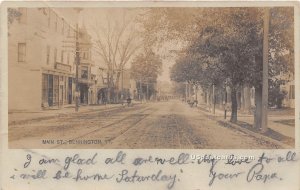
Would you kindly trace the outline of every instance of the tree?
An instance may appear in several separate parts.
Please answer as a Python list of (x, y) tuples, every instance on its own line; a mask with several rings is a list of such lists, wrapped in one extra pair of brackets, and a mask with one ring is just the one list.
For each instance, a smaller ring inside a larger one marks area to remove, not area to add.
[[(123, 10), (122, 18), (116, 18), (112, 15), (108, 14), (106, 17), (106, 22), (104, 25), (101, 19), (93, 26), (94, 37), (95, 37), (94, 43), (94, 47), (98, 55), (100, 55), (107, 67), (108, 73), (108, 88), (113, 88), (119, 91), (119, 86), (118, 86), (122, 71), (124, 70), (124, 68), (129, 62), (134, 55), (140, 48), (142, 45), (142, 41), (138, 34), (139, 34), (138, 30), (134, 27), (132, 27), (134, 23), (134, 17), (128, 17), (127, 14), (130, 10)], [(108, 101), (110, 101), (110, 94), (108, 94)], [(113, 14), (113, 12), (110, 13)], [(110, 90), (107, 91), (110, 92)]]
[[(153, 94), (155, 90), (154, 87), (154, 82), (155, 84), (159, 75), (162, 71), (162, 61), (159, 56), (154, 53), (151, 49), (145, 49), (145, 51), (144, 52), (139, 54), (135, 57), (134, 58), (131, 65), (131, 76), (139, 83), (138, 88), (140, 93), (144, 91), (142, 88), (143, 84), (146, 85), (146, 89), (145, 89), (147, 96), (146, 98), (148, 99), (150, 98), (150, 94)], [(151, 89), (148, 88), (150, 87)]]
[[(219, 8), (179, 9), (171, 9), (165, 8), (161, 10), (149, 11), (160, 16), (161, 20), (156, 18), (155, 22), (160, 30), (164, 30), (166, 32), (157, 32), (151, 34), (159, 34), (166, 33), (170, 34), (165, 39), (173, 39), (185, 40), (190, 47), (185, 50), (192, 54), (201, 57), (206, 56), (207, 60), (215, 60), (207, 62), (208, 67), (204, 70), (209, 73), (208, 76), (218, 76), (223, 75), (231, 89), (232, 109), (231, 122), (237, 122), (237, 111), (236, 92), (245, 85), (250, 87), (254, 86), (256, 90), (256, 110), (261, 106), (262, 88), (262, 56), (263, 16), (263, 8)], [(290, 8), (271, 8), (271, 21), (269, 39), (269, 78), (273, 79), (292, 70), (293, 64), (293, 10)], [(260, 121), (259, 112), (255, 112), (255, 120)], [(180, 18), (181, 14), (186, 15), (185, 19)], [(284, 59), (285, 55), (289, 55), (289, 59)], [(269, 93), (275, 92), (271, 90)]]

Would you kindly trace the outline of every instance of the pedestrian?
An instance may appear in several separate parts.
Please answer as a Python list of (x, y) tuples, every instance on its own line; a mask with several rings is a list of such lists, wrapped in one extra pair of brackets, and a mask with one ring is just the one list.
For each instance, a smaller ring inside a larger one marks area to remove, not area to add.
[(198, 101), (196, 98), (194, 101), (194, 104), (197, 108)]
[(131, 99), (130, 95), (127, 99), (127, 103), (128, 107), (131, 105)]

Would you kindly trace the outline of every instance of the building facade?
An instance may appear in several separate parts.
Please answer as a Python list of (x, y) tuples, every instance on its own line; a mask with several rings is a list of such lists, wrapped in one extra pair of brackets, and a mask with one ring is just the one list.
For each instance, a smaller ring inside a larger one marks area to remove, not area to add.
[[(58, 9), (46, 8), (15, 8), (20, 13), (9, 26), (8, 43), (8, 60), (9, 78), (8, 82), (9, 94), (9, 110), (33, 110), (51, 108), (60, 108), (66, 105), (75, 103), (76, 77), (75, 49), (76, 35), (76, 26), (79, 12), (75, 9), (69, 9), (65, 12)], [(79, 67), (79, 72), (80, 96), (83, 103), (88, 103), (88, 89), (85, 89), (92, 83), (91, 70), (91, 63), (90, 46), (87, 46), (85, 52), (80, 53), (82, 63)], [(83, 34), (87, 30), (80, 30), (82, 41), (86, 41), (87, 35)], [(69, 19), (62, 14), (65, 13), (74, 19)]]

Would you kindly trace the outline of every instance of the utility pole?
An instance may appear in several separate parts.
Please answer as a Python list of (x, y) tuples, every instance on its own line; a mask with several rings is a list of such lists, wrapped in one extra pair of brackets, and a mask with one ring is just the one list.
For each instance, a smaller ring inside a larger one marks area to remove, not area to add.
[(75, 79), (76, 85), (76, 93), (75, 91), (76, 97), (75, 95), (76, 99), (75, 102), (76, 100), (75, 111), (78, 112), (79, 110), (79, 80), (78, 82), (79, 78), (78, 73), (80, 61), (79, 50), (79, 32), (78, 23), (76, 26), (76, 49), (75, 56), (76, 72), (76, 81)]
[(215, 86), (213, 83), (212, 90), (212, 94), (213, 108), (213, 114), (215, 114)]
[(187, 98), (188, 90), (188, 82), (186, 82), (185, 85), (185, 102), (187, 102)]
[(146, 93), (146, 100), (148, 100), (149, 96), (149, 82), (147, 80)]
[(262, 112), (261, 128), (261, 132), (265, 132), (267, 130), (268, 126), (268, 65), (269, 45), (269, 36), (268, 38), (269, 32), (270, 12), (269, 7), (266, 7), (264, 10), (264, 25), (263, 52), (263, 75), (262, 94)]
[(143, 99), (142, 94), (142, 80), (140, 80), (139, 87), (140, 93), (139, 91), (139, 96), (141, 103), (142, 101), (142, 97)]
[(124, 94), (123, 89), (124, 91), (123, 87), (124, 83), (123, 80), (124, 82), (123, 73), (123, 69), (124, 71), (123, 67), (122, 65), (122, 67), (121, 70), (122, 68), (121, 73), (121, 81), (122, 79), (121, 84), (121, 100), (123, 105), (124, 98)]
[(106, 103), (108, 103), (110, 100), (110, 73), (109, 75), (110, 70), (108, 67), (107, 76), (107, 93), (106, 97), (107, 95), (106, 99)]

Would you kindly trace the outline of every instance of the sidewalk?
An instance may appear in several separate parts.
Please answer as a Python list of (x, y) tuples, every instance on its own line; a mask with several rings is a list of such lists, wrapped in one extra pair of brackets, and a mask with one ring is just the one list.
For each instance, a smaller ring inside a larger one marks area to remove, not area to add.
[(295, 118), (294, 113), (292, 109), (269, 110), (268, 117), (268, 131), (262, 134), (259, 130), (253, 128), (254, 118), (253, 114), (245, 114), (238, 110), (238, 122), (234, 124), (230, 122), (230, 118), (231, 112), (227, 110), (227, 116), (224, 120), (224, 110), (216, 108), (214, 115), (205, 104), (199, 104), (198, 109), (206, 113), (211, 116), (221, 124), (237, 125), (242, 128), (252, 133), (253, 132), (273, 139), (277, 141), (283, 142), (292, 146), (295, 142)]
[(48, 119), (62, 116), (71, 114), (75, 114), (94, 111), (97, 110), (107, 110), (115, 108), (122, 107), (122, 105), (120, 104), (109, 104), (105, 105), (81, 105), (79, 108), (78, 112), (75, 111), (75, 105), (72, 105), (61, 108), (60, 109), (56, 108), (43, 110), (35, 111), (24, 110), (20, 111), (12, 111), (8, 113), (8, 123), (9, 125), (18, 123), (24, 121), (37, 120)]

